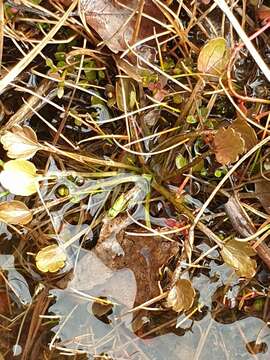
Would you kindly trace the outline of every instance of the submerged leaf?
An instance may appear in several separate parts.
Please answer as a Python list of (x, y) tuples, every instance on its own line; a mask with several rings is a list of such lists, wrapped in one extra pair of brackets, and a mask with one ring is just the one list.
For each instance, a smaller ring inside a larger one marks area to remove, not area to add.
[(132, 270), (135, 276), (137, 284), (137, 292), (134, 306), (140, 305), (154, 297), (159, 295), (160, 291), (158, 285), (160, 278), (160, 268), (169, 261), (169, 259), (177, 254), (179, 250), (179, 243), (164, 239), (158, 236), (143, 236), (145, 235), (138, 226), (131, 226), (129, 230), (137, 233), (137, 236), (127, 234), (125, 230), (133, 221), (125, 214), (119, 215), (113, 219), (105, 219), (101, 229), (98, 241), (93, 251), (105, 265), (112, 269), (120, 269), (127, 268)]
[(36, 168), (34, 164), (29, 161), (21, 159), (17, 159), (15, 160), (10, 160), (4, 164), (4, 170), (0, 174), (0, 181), (3, 187), (10, 191), (12, 193), (16, 195), (28, 196), (34, 194), (37, 190), (38, 183), (37, 182), (38, 177), (36, 173)]
[(213, 75), (220, 75), (224, 71), (228, 61), (229, 55), (229, 51), (224, 38), (220, 37), (215, 39), (210, 40), (206, 45), (204, 45), (200, 52), (198, 59), (198, 69), (200, 72), (207, 73)]
[(28, 223), (32, 220), (32, 214), (31, 212), (25, 204), (19, 201), (13, 200), (11, 200), (13, 201), (0, 203), (0, 221), (2, 221), (8, 224), (9, 224), (18, 225), (16, 224), (24, 225)]
[(39, 270), (44, 273), (49, 272), (54, 273), (58, 271), (64, 267), (67, 257), (65, 252), (64, 249), (59, 246), (55, 244), (54, 245), (50, 245), (44, 248), (37, 253), (36, 258), (36, 265)]
[(226, 164), (232, 163), (238, 160), (239, 155), (243, 153), (245, 148), (245, 143), (243, 139), (240, 134), (231, 128), (220, 128), (217, 132), (214, 137), (214, 149), (217, 161), (223, 165), (228, 165)]
[(196, 294), (191, 282), (189, 280), (183, 279), (179, 279), (169, 292), (168, 294), (167, 301), (167, 305), (168, 307), (172, 307), (173, 310), (177, 312), (185, 311), (189, 310), (192, 306), (193, 305)]
[(7, 131), (1, 138), (1, 142), (4, 148), (7, 152), (7, 157), (14, 159), (20, 158), (21, 159), (28, 159), (34, 156), (35, 154), (41, 147), (38, 142), (37, 137), (34, 131), (30, 127), (26, 126), (23, 127), (19, 126), (15, 126), (11, 131)]
[(234, 240), (230, 240), (222, 247), (221, 254), (223, 259), (225, 263), (235, 269), (237, 275), (241, 277), (251, 278), (255, 275), (257, 266), (256, 261), (250, 258), (250, 256), (254, 256), (256, 254), (249, 244), (245, 242), (241, 242)]

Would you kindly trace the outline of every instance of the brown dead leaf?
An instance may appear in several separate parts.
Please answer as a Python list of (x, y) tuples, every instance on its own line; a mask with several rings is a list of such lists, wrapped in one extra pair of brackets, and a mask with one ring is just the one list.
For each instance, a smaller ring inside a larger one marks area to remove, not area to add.
[[(120, 0), (116, 1), (112, 0), (81, 0), (81, 8), (83, 13), (85, 14), (88, 25), (97, 32), (104, 42), (113, 52), (117, 53), (126, 49), (128, 44), (131, 44), (136, 30), (137, 15), (135, 13), (139, 6), (139, 1), (135, 0)], [(144, 39), (154, 34), (154, 27), (157, 34), (158, 33), (164, 30), (159, 24), (143, 16), (142, 16), (138, 33), (138, 37), (135, 41)], [(145, 0), (143, 9), (143, 13), (152, 17), (153, 18), (164, 22), (164, 17), (162, 13), (152, 0)], [(60, 0), (64, 5), (67, 6), (73, 1), (65, 0)]]
[[(0, 291), (0, 312), (2, 315), (7, 314), (9, 313), (10, 307), (10, 299), (8, 297), (7, 293), (4, 291)], [(4, 360), (4, 358), (0, 352), (0, 360)]]
[(245, 119), (239, 116), (236, 120), (235, 119), (230, 127), (240, 134), (245, 143), (245, 151), (247, 151), (254, 147), (257, 143), (257, 137), (256, 133), (253, 128), (249, 125)]
[(214, 150), (216, 157), (217, 161), (223, 165), (227, 165), (237, 161), (239, 157), (239, 155), (243, 153), (245, 149), (245, 143), (243, 139), (240, 134), (231, 128), (220, 128), (215, 135), (213, 142), (214, 146)]
[(167, 306), (172, 308), (174, 311), (178, 312), (185, 311), (189, 310), (192, 306), (193, 305), (196, 294), (191, 282), (189, 280), (183, 279), (179, 279), (169, 292), (167, 298)]
[(28, 223), (32, 220), (32, 213), (25, 204), (19, 201), (13, 200), (12, 201), (0, 203), (0, 221), (2, 221), (8, 224), (18, 225), (24, 225)]
[(126, 234), (125, 229), (130, 223), (130, 219), (124, 216), (118, 216), (112, 220), (106, 220), (101, 230), (99, 239), (94, 251), (95, 253), (103, 262), (107, 266), (111, 269), (117, 269), (128, 268), (132, 270), (136, 279), (137, 285), (137, 293), (134, 305), (139, 305), (147, 301), (160, 294), (158, 283), (160, 277), (159, 270), (172, 256), (176, 255), (179, 250), (178, 243), (164, 239), (158, 236), (145, 236), (141, 229), (137, 226), (132, 225), (130, 231), (139, 233), (135, 236)]
[(247, 242), (242, 242), (234, 240), (230, 240), (222, 247), (221, 254), (223, 259), (225, 263), (233, 268), (238, 276), (248, 278), (252, 278), (255, 274), (257, 265), (255, 260), (254, 260), (249, 256), (254, 256), (256, 253)]
[(265, 211), (269, 214), (270, 214), (270, 181), (268, 181), (264, 179), (261, 180), (256, 182), (255, 183), (255, 194), (257, 198), (260, 202)]
[(61, 3), (65, 6), (69, 6), (72, 2), (72, 0), (60, 0)]

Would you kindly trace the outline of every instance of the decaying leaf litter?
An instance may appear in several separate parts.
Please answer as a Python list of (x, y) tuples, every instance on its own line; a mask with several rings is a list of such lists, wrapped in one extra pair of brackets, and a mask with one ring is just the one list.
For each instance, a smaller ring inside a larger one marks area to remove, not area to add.
[(270, 249), (268, 245), (270, 200), (269, 195), (269, 30), (270, 8), (266, 0), (232, 1), (119, 0), (41, 1), (0, 1), (0, 90), (1, 194), (0, 317), (1, 321), (0, 358), (51, 359), (69, 356), (85, 359), (156, 359), (209, 358), (208, 344), (224, 358), (269, 358), (269, 291)]

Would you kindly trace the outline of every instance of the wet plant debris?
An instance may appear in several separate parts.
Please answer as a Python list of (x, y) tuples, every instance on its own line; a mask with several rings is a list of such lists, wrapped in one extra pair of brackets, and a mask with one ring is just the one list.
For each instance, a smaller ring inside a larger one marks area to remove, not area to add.
[(210, 359), (213, 353), (221, 359), (269, 359), (270, 339), (270, 241), (270, 99), (270, 47), (270, 2), (261, 0), (75, 0), (2, 0), (0, 4), (0, 299), (0, 360), (79, 359), (118, 360)]

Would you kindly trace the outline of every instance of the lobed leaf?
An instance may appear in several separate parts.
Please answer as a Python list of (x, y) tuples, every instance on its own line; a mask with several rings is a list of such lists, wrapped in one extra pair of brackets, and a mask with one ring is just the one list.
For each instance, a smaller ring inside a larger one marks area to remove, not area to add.
[(223, 165), (227, 165), (234, 162), (238, 160), (240, 154), (244, 153), (245, 147), (245, 143), (241, 135), (232, 128), (220, 128), (215, 135), (213, 140), (214, 146), (214, 150), (216, 157), (217, 161)]
[(19, 126), (15, 126), (11, 131), (7, 131), (1, 138), (1, 142), (4, 148), (7, 152), (7, 157), (14, 159), (28, 159), (34, 156), (35, 154), (41, 147), (38, 142), (37, 137), (34, 131), (30, 127), (26, 126), (23, 127)]
[(37, 268), (42, 272), (45, 273), (47, 272), (54, 273), (58, 271), (65, 266), (65, 264), (67, 257), (65, 251), (59, 246), (55, 244), (54, 245), (50, 245), (44, 248), (38, 252), (35, 259)]
[(167, 298), (167, 306), (172, 308), (174, 311), (178, 312), (185, 311), (189, 310), (192, 306), (193, 305), (196, 294), (191, 282), (189, 280), (183, 279), (179, 279), (169, 292)]
[(230, 128), (234, 129), (236, 132), (240, 134), (242, 139), (244, 140), (245, 146), (245, 151), (247, 151), (254, 147), (257, 143), (258, 142), (256, 133), (254, 130), (247, 122), (244, 118), (239, 116), (236, 120), (235, 119), (230, 127)]

